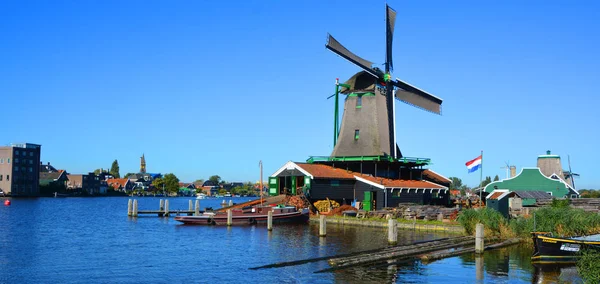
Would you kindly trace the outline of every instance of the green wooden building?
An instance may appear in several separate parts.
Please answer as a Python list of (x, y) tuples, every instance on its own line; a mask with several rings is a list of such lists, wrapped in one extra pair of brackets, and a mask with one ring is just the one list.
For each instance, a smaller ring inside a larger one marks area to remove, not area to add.
[(521, 172), (514, 177), (493, 182), (489, 184), (485, 187), (485, 192), (490, 193), (495, 190), (524, 191), (543, 191), (555, 198), (578, 198), (579, 194), (572, 186), (568, 184), (555, 174), (548, 177), (543, 174), (540, 169), (541, 168), (523, 168)]

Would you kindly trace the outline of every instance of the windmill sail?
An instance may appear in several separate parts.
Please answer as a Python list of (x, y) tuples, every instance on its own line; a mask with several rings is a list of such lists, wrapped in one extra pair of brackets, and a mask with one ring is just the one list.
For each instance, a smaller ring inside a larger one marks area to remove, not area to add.
[(386, 5), (386, 72), (390, 72), (393, 68), (392, 51), (393, 36), (395, 24), (396, 12), (390, 7)]
[(437, 114), (441, 114), (441, 105), (443, 100), (437, 97), (417, 88), (399, 80), (398, 80), (393, 83), (399, 88), (396, 92), (396, 98), (405, 103)]
[(353, 53), (346, 48), (328, 33), (328, 40), (326, 46), (326, 48), (337, 54), (341, 56), (347, 60), (357, 65), (372, 75), (377, 77), (377, 74), (371, 68), (373, 63), (358, 56)]

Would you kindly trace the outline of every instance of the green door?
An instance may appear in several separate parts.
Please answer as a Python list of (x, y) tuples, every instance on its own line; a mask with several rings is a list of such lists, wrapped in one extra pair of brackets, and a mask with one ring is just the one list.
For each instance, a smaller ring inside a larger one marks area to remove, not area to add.
[(296, 176), (292, 176), (291, 179), (291, 193), (292, 195), (296, 195), (296, 190), (297, 178)]
[(369, 191), (365, 192), (364, 193), (363, 206), (363, 210), (370, 211), (372, 210), (372, 192), (367, 192)]
[(276, 177), (269, 177), (269, 195), (273, 196), (277, 195), (278, 189), (279, 188), (278, 183), (279, 179)]

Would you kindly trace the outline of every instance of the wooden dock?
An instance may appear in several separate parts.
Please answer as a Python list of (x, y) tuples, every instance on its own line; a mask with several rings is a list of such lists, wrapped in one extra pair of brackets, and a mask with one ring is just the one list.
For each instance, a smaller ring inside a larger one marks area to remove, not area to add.
[[(195, 214), (195, 210), (169, 210), (166, 215), (168, 216), (175, 215), (173, 216), (183, 215), (192, 216)], [(165, 217), (165, 213), (167, 213), (163, 210), (138, 210), (137, 214), (139, 215), (144, 214), (150, 214), (150, 215), (154, 214), (160, 217)]]

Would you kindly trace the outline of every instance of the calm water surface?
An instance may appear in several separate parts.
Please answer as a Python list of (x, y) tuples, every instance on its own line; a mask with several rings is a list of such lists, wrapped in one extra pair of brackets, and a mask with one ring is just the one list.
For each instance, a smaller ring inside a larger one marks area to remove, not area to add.
[[(202, 283), (212, 282), (219, 283), (424, 283), (555, 283), (560, 281), (580, 283), (575, 269), (550, 267), (536, 268), (529, 263), (530, 248), (517, 246), (485, 253), (483, 259), (468, 255), (446, 259), (427, 264), (416, 261), (400, 264), (355, 268), (329, 273), (314, 274), (315, 271), (329, 267), (326, 261), (282, 268), (252, 270), (247, 268), (278, 262), (325, 256), (377, 248), (386, 246), (386, 229), (328, 225), (326, 238), (318, 238), (318, 225), (276, 225), (271, 233), (264, 226), (228, 227), (204, 226), (184, 226), (170, 218), (147, 217), (129, 218), (126, 213), (128, 198), (122, 197), (101, 198), (60, 198), (12, 199), (12, 206), (0, 206), (0, 283), (70, 283), (74, 282), (97, 283), (179, 283), (183, 282)], [(441, 233), (428, 233), (399, 230), (399, 242), (405, 243), (451, 236)], [(159, 208), (159, 198), (139, 197), (139, 210)], [(190, 198), (170, 198), (170, 209), (187, 209)], [(218, 208), (222, 199), (201, 199), (201, 206)], [(249, 200), (246, 198), (232, 198), (237, 203)]]

